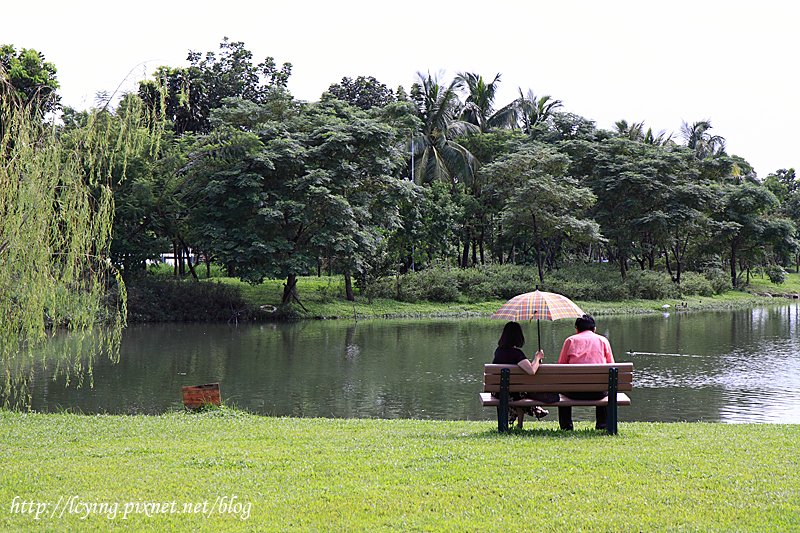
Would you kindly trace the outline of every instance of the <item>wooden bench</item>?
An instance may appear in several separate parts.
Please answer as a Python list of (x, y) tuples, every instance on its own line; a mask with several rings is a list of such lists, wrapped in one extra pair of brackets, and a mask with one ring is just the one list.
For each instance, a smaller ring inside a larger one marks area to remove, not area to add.
[[(630, 405), (630, 398), (623, 391), (632, 391), (633, 377), (633, 363), (616, 363), (612, 364), (542, 364), (535, 375), (529, 375), (516, 365), (484, 364), (484, 384), (480, 399), (484, 407), (497, 406), (498, 432), (509, 431), (509, 409), (514, 408), (524, 408), (534, 406), (554, 407), (563, 406), (608, 406), (607, 433), (617, 434), (617, 405)], [(554, 392), (555, 393), (607, 391), (609, 396), (600, 400), (575, 400), (561, 394), (558, 402), (548, 403), (530, 399), (510, 400), (509, 392)], [(523, 417), (519, 416), (519, 427), (521, 427)]]

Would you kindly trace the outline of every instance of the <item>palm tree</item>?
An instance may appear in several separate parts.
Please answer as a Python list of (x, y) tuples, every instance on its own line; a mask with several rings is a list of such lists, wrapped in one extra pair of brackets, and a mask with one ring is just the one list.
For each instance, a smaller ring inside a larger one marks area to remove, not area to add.
[(494, 127), (506, 127), (512, 125), (514, 120), (514, 106), (510, 104), (495, 112), (493, 106), (496, 95), (497, 87), (502, 76), (498, 73), (491, 82), (487, 83), (483, 77), (474, 73), (464, 72), (457, 75), (455, 79), (457, 89), (465, 90), (467, 94), (462, 113), (463, 120), (477, 126), (482, 133)]
[(644, 122), (633, 123), (629, 124), (625, 119), (615, 122), (616, 132), (620, 137), (624, 137), (636, 141), (641, 141), (644, 137), (643, 130)]
[(708, 130), (712, 129), (710, 120), (706, 119), (698, 122), (694, 122), (691, 126), (684, 121), (681, 128), (681, 134), (686, 142), (688, 147), (694, 150), (698, 159), (703, 159), (707, 157), (723, 154), (725, 150), (725, 139), (720, 136), (709, 134)]
[(536, 131), (545, 125), (556, 109), (562, 107), (562, 102), (559, 100), (554, 100), (548, 95), (540, 97), (536, 97), (532, 90), (528, 90), (527, 95), (523, 94), (522, 89), (518, 88), (520, 97), (515, 102), (517, 116), (523, 132), (529, 135), (535, 135)]
[(469, 185), (474, 177), (476, 160), (469, 150), (455, 141), (458, 136), (479, 131), (478, 126), (459, 119), (463, 107), (456, 92), (457, 80), (452, 81), (448, 86), (441, 85), (435, 77), (418, 73), (419, 81), (412, 86), (411, 96), (416, 105), (419, 116), (422, 121), (422, 127), (412, 139), (412, 152), (414, 156), (414, 180), (419, 184), (443, 179), (452, 183), (463, 182)]
[(650, 127), (644, 135), (643, 142), (646, 144), (650, 144), (656, 146), (664, 146), (674, 144), (674, 142), (672, 139), (673, 134), (671, 132), (668, 136), (665, 130), (660, 130), (656, 135)]
[(625, 119), (615, 122), (616, 132), (619, 136), (635, 141), (656, 146), (663, 146), (672, 143), (672, 134), (668, 135), (663, 129), (656, 134), (650, 127), (645, 133), (644, 126), (644, 121), (630, 124)]

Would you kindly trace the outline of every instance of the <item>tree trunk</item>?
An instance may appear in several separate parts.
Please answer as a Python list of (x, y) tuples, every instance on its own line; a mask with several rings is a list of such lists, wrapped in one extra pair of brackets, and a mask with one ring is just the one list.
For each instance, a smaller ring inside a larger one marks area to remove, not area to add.
[(541, 286), (544, 287), (544, 283), (543, 279), (544, 279), (543, 267), (544, 259), (542, 251), (540, 249), (540, 245), (541, 244), (537, 243), (536, 250), (536, 260), (538, 272), (539, 281)]
[(622, 279), (625, 280), (627, 272), (627, 258), (623, 252), (621, 247), (619, 244), (619, 238), (617, 247), (619, 251), (619, 255), (618, 260)]
[(481, 234), (478, 240), (478, 244), (480, 245), (481, 253), (481, 264), (484, 265), (486, 264), (486, 257), (484, 254), (483, 246), (483, 242), (486, 237), (486, 228), (481, 228)]
[(737, 249), (736, 244), (734, 239), (731, 244), (730, 256), (730, 267), (732, 287), (733, 289), (737, 289), (736, 260), (737, 262), (736, 255)]
[(685, 247), (682, 251), (682, 247), (680, 241), (677, 241), (673, 250), (676, 266), (676, 275), (675, 280), (679, 287), (680, 286), (683, 268), (683, 257), (685, 257)]
[(477, 251), (476, 241), (474, 238), (472, 241), (472, 265), (470, 266), (474, 266), (478, 264)]
[(204, 260), (206, 268), (207, 278), (211, 278), (211, 256), (208, 252), (204, 253)]
[(226, 272), (228, 277), (236, 277), (236, 268), (235, 263), (229, 261), (226, 265)]
[(173, 275), (174, 277), (178, 277), (179, 273), (178, 266), (178, 248), (177, 244), (175, 240), (172, 241), (173, 253)]
[[(498, 250), (499, 264), (503, 265), (504, 261), (504, 257), (502, 233), (502, 224), (498, 224), (497, 232), (493, 232), (494, 237), (492, 250)], [(800, 257), (798, 260), (798, 264), (800, 264)]]
[(184, 276), (186, 272), (185, 268), (183, 248), (179, 244), (178, 249), (178, 273), (180, 277)]
[(294, 274), (289, 274), (285, 283), (282, 298), (282, 304), (285, 305), (290, 303), (292, 299), (293, 299), (299, 302), (297, 295), (296, 285), (297, 283), (297, 276)]
[(352, 285), (351, 274), (349, 270), (345, 270), (344, 274), (345, 288), (346, 296), (346, 300), (351, 302), (355, 300), (354, 297)]
[(465, 231), (464, 240), (464, 246), (462, 254), (461, 262), (460, 267), (466, 269), (469, 257), (470, 239), (468, 232)]
[(676, 278), (672, 270), (669, 255), (669, 251), (665, 248), (663, 251), (663, 253), (665, 261), (665, 266), (668, 273), (672, 279), (673, 282), (676, 282)]
[(188, 246), (182, 238), (180, 238), (180, 243), (182, 248), (185, 253), (186, 260), (190, 273), (192, 277), (195, 281), (199, 281), (199, 279), (192, 263), (191, 256)]

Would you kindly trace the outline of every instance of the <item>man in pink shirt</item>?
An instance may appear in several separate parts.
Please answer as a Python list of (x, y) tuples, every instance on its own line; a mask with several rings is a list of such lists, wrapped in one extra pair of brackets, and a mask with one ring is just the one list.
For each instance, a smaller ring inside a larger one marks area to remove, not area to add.
[[(584, 315), (575, 321), (576, 334), (565, 339), (558, 361), (559, 364), (596, 364), (615, 363), (614, 358), (608, 338), (595, 333), (596, 325), (594, 319), (589, 315)], [(559, 423), (562, 430), (573, 430), (572, 407), (559, 407)], [(563, 395), (575, 400), (594, 400), (601, 399), (607, 396), (607, 392), (567, 392)], [(596, 429), (606, 429), (607, 407), (596, 407)]]

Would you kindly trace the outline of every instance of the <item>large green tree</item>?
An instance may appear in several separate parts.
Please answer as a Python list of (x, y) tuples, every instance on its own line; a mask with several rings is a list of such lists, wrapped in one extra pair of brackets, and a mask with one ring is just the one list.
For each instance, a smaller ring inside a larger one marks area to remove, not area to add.
[[(240, 98), (258, 103), (266, 103), (275, 88), (286, 88), (292, 67), (289, 62), (278, 67), (273, 58), (268, 57), (258, 64), (253, 64), (253, 55), (242, 42), (225, 39), (219, 45), (219, 52), (208, 52), (204, 55), (194, 51), (189, 52), (187, 59), (191, 65), (185, 68), (159, 67), (154, 74), (154, 80), (140, 82), (139, 94), (150, 106), (159, 107), (166, 118), (174, 124), (175, 131), (179, 134), (186, 132), (208, 132), (211, 128), (210, 117), (212, 110), (219, 108), (225, 98)], [(161, 86), (166, 87), (166, 94), (160, 90)]]
[(566, 174), (570, 158), (545, 145), (536, 143), (502, 157), (484, 168), (484, 172), (493, 177), (493, 193), (506, 198), (501, 219), (505, 233), (513, 235), (517, 245), (530, 247), (538, 270), (540, 284), (544, 285), (545, 263), (553, 264), (563, 242), (582, 243), (598, 242), (601, 237), (598, 224), (585, 215), (596, 199), (590, 189), (580, 186), (576, 180)]
[(598, 198), (592, 213), (608, 239), (607, 248), (609, 257), (618, 263), (621, 276), (625, 279), (631, 259), (637, 259), (643, 268), (652, 267), (662, 248), (659, 233), (667, 216), (664, 210), (667, 203), (670, 188), (676, 181), (675, 157), (669, 152), (659, 148), (625, 138), (617, 137), (594, 143), (572, 142), (569, 149), (576, 159), (580, 159), (574, 170), (587, 177), (587, 182)]
[(54, 64), (46, 61), (44, 55), (36, 50), (23, 48), (18, 51), (12, 44), (0, 45), (0, 70), (5, 83), (9, 83), (13, 89), (13, 94), (4, 89), (5, 99), (14, 94), (14, 104), (28, 106), (42, 114), (56, 109), (59, 104), (59, 97), (56, 92), (59, 87), (56, 75), (57, 70)]
[(731, 280), (733, 288), (740, 286), (740, 274), (744, 271), (749, 272), (751, 266), (767, 258), (770, 251), (776, 249), (784, 253), (795, 253), (797, 247), (794, 237), (796, 232), (795, 225), (776, 214), (779, 203), (775, 195), (762, 185), (746, 183), (740, 185), (727, 183), (719, 188), (719, 202), (714, 214), (719, 229), (717, 239), (727, 250)]
[(397, 131), (389, 125), (338, 100), (331, 99), (317, 104), (298, 105), (282, 117), (270, 116), (270, 109), (248, 115), (262, 119), (245, 126), (234, 102), (215, 112), (216, 129), (199, 140), (188, 168), (186, 202), (193, 207), (194, 225), (205, 249), (212, 250), (223, 262), (235, 264), (240, 276), (257, 282), (267, 276), (287, 279), (282, 302), (298, 301), (296, 290), (297, 276), (312, 270), (320, 257), (329, 257), (337, 262), (345, 275), (362, 270), (381, 239), (381, 233), (396, 223), (396, 196), (400, 182), (394, 175), (404, 160)]
[(365, 110), (375, 107), (382, 107), (387, 105), (395, 100), (393, 91), (372, 76), (359, 76), (354, 79), (347, 77), (342, 78), (341, 82), (330, 86), (327, 92), (334, 97), (338, 99)]

